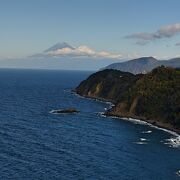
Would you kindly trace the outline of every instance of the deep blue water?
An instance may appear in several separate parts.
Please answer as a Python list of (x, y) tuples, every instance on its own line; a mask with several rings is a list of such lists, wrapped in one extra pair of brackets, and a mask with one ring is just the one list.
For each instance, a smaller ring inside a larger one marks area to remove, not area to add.
[[(144, 125), (135, 124), (124, 120), (102, 117), (99, 113), (109, 106), (108, 104), (79, 97), (69, 91), (74, 88), (91, 73), (89, 72), (66, 71), (30, 70), (0, 70), (0, 71), (0, 179), (48, 179), (65, 179), (69, 180), (84, 179), (118, 179), (140, 179), (144, 180), (153, 179), (180, 179), (176, 173), (180, 168), (180, 149), (171, 147), (165, 143), (172, 135), (160, 130)], [(49, 113), (52, 109), (66, 108), (67, 107), (74, 107), (80, 110), (80, 114), (68, 115), (57, 115)], [(152, 133), (142, 133), (148, 131)], [(145, 142), (145, 144), (137, 144), (139, 143)]]

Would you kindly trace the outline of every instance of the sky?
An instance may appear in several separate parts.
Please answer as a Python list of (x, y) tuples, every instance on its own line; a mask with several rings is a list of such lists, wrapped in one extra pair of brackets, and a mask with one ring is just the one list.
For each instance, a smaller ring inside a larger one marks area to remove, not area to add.
[[(19, 58), (25, 58), (42, 52), (58, 42), (66, 42), (79, 50), (79, 47), (86, 47), (88, 52), (92, 50), (93, 56), (101, 54), (104, 59), (108, 55), (109, 59), (113, 57), (111, 62), (143, 56), (154, 56), (161, 59), (165, 59), (180, 56), (180, 13), (179, 9), (180, 5), (180, 0), (0, 0), (0, 59)], [(93, 63), (98, 64), (95, 60)]]

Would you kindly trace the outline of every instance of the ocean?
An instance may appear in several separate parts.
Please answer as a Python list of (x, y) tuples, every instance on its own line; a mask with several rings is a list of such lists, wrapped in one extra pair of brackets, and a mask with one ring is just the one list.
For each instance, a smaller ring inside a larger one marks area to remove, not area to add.
[[(71, 91), (81, 82), (88, 77), (92, 72), (75, 71), (35, 70), (1, 69), (0, 72), (0, 180), (8, 179), (29, 180), (41, 179), (76, 180), (88, 179), (93, 180), (100, 179), (104, 180), (108, 179), (123, 180), (148, 180), (161, 179), (166, 180), (180, 179), (178, 172), (180, 169), (180, 148), (178, 142), (178, 136), (150, 126), (139, 121), (129, 120), (102, 116), (102, 112), (104, 112), (111, 104), (80, 97)], [(81, 111), (76, 114), (53, 114), (49, 112), (52, 110), (73, 107)]]

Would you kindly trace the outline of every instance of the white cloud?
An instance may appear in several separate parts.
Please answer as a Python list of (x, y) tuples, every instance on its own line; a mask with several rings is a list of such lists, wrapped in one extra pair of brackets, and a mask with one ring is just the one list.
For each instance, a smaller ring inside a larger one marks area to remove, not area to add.
[(166, 38), (171, 37), (179, 33), (180, 33), (180, 23), (176, 23), (176, 24), (166, 26), (161, 28), (157, 31), (157, 36), (158, 34), (159, 38), (168, 37)]
[(139, 40), (135, 43), (139, 45), (144, 45), (150, 42), (158, 39), (169, 38), (170, 38), (178, 34), (180, 34), (180, 23), (175, 23), (177, 24), (168, 25), (160, 28), (156, 31), (151, 33), (146, 32), (136, 33), (126, 36), (126, 38)]
[(53, 51), (43, 53), (43, 56), (59, 57), (63, 56), (78, 57), (84, 57), (101, 58), (115, 58), (119, 59), (123, 57), (122, 56), (121, 54), (115, 54), (105, 51), (99, 51), (101, 52), (96, 51), (91, 48), (90, 48), (87, 46), (83, 45), (73, 49), (66, 47), (68, 48), (64, 48)]

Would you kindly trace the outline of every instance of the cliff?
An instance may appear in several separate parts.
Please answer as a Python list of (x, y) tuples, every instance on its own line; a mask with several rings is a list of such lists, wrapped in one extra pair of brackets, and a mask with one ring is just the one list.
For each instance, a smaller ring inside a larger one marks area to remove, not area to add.
[(76, 88), (76, 92), (81, 95), (87, 97), (93, 98), (110, 101), (114, 103), (126, 92), (142, 75), (136, 75), (136, 76), (130, 73), (118, 71), (119, 70), (104, 70), (95, 73), (88, 77), (87, 80), (82, 81), (78, 87)]
[(88, 79), (84, 81), (76, 88), (76, 92), (81, 95), (87, 97), (95, 98), (110, 101), (115, 103), (115, 106), (105, 113), (108, 115), (123, 117), (129, 117), (141, 119), (149, 122), (156, 125), (180, 132), (180, 69), (169, 68), (161, 66), (161, 67), (156, 68), (149, 73), (144, 75), (140, 74), (138, 75), (134, 75), (130, 73), (113, 70), (104, 70), (91, 75)]

